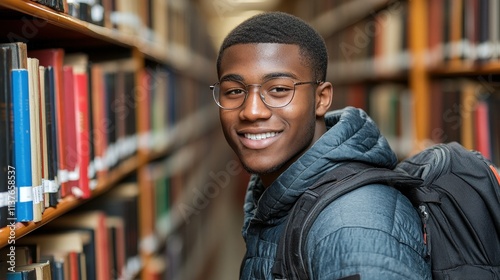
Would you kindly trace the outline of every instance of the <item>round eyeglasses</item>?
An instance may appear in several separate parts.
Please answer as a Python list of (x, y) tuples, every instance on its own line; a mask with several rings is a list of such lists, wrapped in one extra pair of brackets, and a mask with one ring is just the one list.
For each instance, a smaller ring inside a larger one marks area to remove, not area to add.
[(229, 110), (238, 108), (242, 106), (247, 98), (248, 96), (250, 86), (259, 87), (259, 95), (264, 104), (265, 104), (269, 107), (278, 108), (287, 106), (293, 99), (295, 92), (295, 87), (299, 85), (310, 84), (318, 85), (322, 81), (299, 82), (295, 82), (290, 78), (283, 77), (279, 78), (273, 78), (261, 84), (250, 84), (248, 85), (242, 82), (233, 80), (225, 80), (216, 83), (209, 88), (212, 90), (214, 100), (220, 108)]

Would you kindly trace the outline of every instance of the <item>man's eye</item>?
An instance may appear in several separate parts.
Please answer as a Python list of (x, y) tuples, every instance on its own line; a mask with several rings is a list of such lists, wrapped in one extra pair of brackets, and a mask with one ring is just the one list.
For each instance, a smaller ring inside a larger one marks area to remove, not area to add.
[(291, 89), (287, 87), (283, 87), (277, 86), (272, 88), (268, 91), (271, 91), (278, 92), (291, 90)]
[(245, 94), (245, 90), (243, 89), (230, 89), (225, 91), (224, 95), (229, 96), (234, 96), (243, 95)]
[(288, 93), (293, 90), (292, 88), (283, 86), (275, 86), (270, 88), (266, 91), (269, 93), (274, 94), (284, 94)]

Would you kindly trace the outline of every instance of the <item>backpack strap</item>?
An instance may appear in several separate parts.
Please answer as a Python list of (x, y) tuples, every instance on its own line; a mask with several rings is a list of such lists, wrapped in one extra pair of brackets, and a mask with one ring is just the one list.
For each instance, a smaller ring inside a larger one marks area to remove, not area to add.
[(277, 256), (272, 271), (275, 279), (308, 279), (307, 266), (307, 252), (305, 245), (307, 239), (307, 235), (315, 220), (322, 210), (333, 201), (339, 197), (351, 191), (363, 186), (371, 184), (378, 183), (402, 189), (412, 186), (417, 186), (422, 184), (422, 180), (418, 178), (399, 172), (383, 168), (377, 168), (363, 163), (355, 162), (351, 162), (335, 168), (328, 172), (302, 194), (294, 206), (289, 214), (288, 220), (279, 243), (277, 251)]

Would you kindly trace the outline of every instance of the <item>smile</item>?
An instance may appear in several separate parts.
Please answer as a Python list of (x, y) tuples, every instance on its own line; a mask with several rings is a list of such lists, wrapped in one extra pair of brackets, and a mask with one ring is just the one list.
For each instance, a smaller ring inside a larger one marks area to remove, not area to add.
[(251, 140), (263, 140), (274, 137), (280, 133), (274, 132), (268, 132), (266, 133), (254, 134), (246, 133), (245, 132), (244, 137)]

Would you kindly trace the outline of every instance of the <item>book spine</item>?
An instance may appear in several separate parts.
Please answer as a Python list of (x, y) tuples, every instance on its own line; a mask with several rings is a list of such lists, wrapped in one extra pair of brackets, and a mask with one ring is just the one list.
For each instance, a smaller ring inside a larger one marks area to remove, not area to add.
[(76, 120), (77, 146), (79, 179), (78, 189), (72, 189), (78, 193), (73, 192), (77, 197), (88, 198), (91, 196), (91, 189), (89, 184), (88, 169), (90, 158), (89, 140), (88, 111), (88, 78), (86, 73), (75, 73), (75, 98)]
[(10, 70), (12, 67), (12, 51), (8, 48), (0, 48), (0, 128), (0, 146), (3, 150), (0, 154), (0, 177), (5, 178), (0, 181), (0, 228), (8, 225), (8, 212), (9, 196), (8, 191), (11, 186), (9, 183), (9, 173), (12, 163), (12, 150), (11, 146), (13, 142), (12, 139), (11, 96)]
[(45, 68), (45, 80), (44, 84), (45, 90), (45, 119), (46, 127), (45, 127), (47, 142), (47, 160), (48, 164), (47, 169), (48, 179), (45, 186), (48, 190), (47, 191), (54, 194), (51, 196), (58, 196), (59, 186), (57, 182), (58, 159), (57, 146), (57, 140), (55, 122), (55, 100), (54, 77), (54, 69), (50, 66)]
[(38, 123), (39, 121), (39, 63), (37, 58), (28, 58), (28, 68), (29, 90), (30, 125), (31, 162), (32, 170), (33, 201), (33, 221), (36, 222), (41, 221), (43, 212), (45, 208), (42, 185), (40, 149), (40, 142), (39, 131), (40, 127)]
[(32, 180), (31, 163), (30, 128), (29, 88), (28, 77), (28, 71), (25, 69), (13, 69), (11, 73), (12, 87), (12, 95), (14, 119), (14, 161), (16, 172), (16, 178), (15, 183), (17, 192), (16, 209), (16, 215), (17, 221), (33, 221), (33, 215)]

